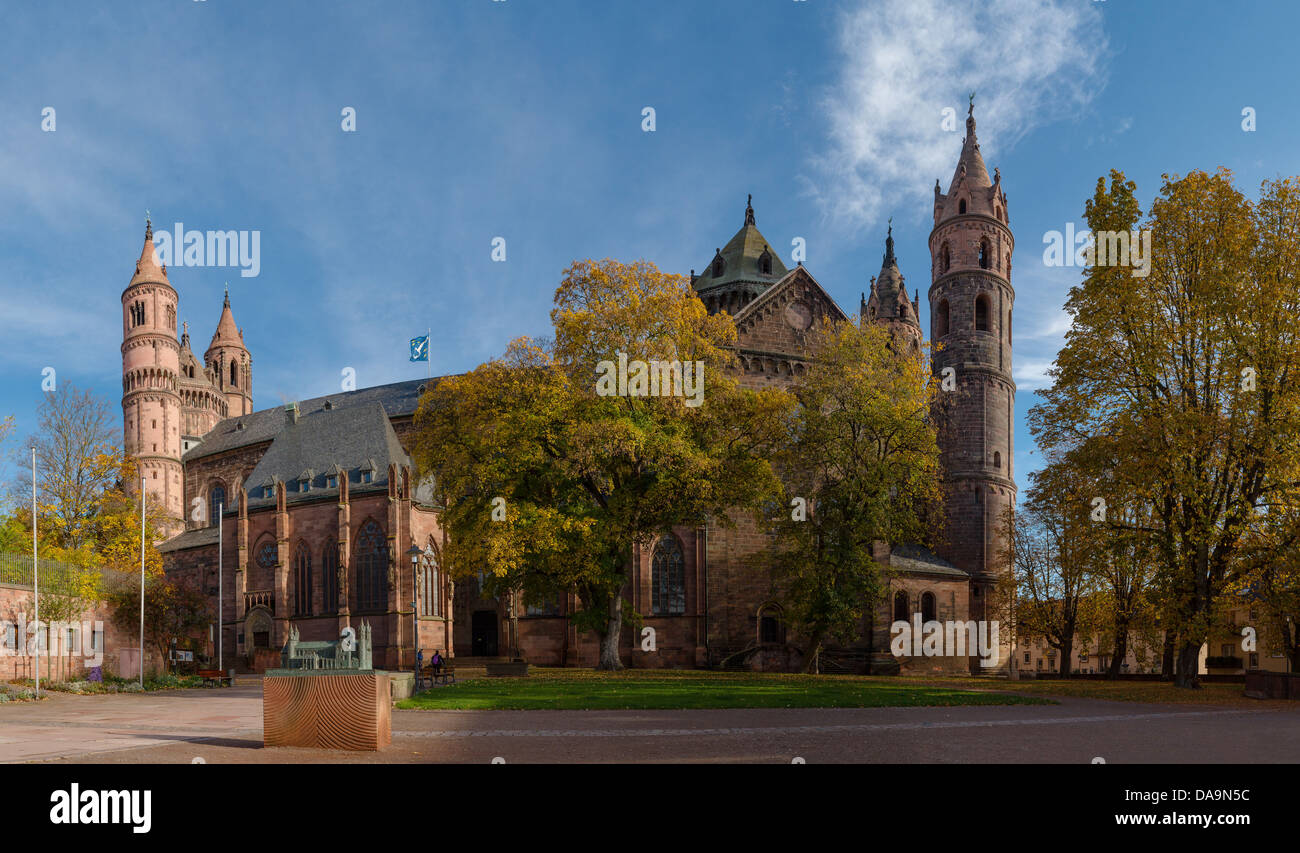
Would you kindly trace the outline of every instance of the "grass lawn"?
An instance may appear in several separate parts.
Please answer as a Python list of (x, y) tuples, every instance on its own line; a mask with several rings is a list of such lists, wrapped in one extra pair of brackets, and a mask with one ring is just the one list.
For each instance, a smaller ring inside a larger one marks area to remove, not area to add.
[(981, 705), (1055, 704), (1043, 697), (989, 692), (987, 681), (978, 690), (959, 685), (928, 684), (906, 679), (878, 679), (853, 676), (762, 673), (724, 673), (683, 670), (626, 670), (616, 673), (566, 669), (534, 669), (528, 678), (480, 678), (428, 690), (396, 704), (401, 709), (473, 710), (508, 709), (516, 710), (709, 709), (757, 708), (842, 708)]
[[(1201, 689), (1193, 690), (1176, 688), (1172, 682), (1077, 680), (1026, 680), (999, 683), (996, 688), (1027, 696), (1053, 696), (1167, 704), (1208, 705), (1221, 705), (1260, 709), (1272, 707), (1297, 707), (1296, 703), (1251, 699), (1244, 696), (1244, 685), (1237, 683), (1203, 683)], [(989, 688), (989, 684), (975, 679), (949, 678), (925, 683)]]

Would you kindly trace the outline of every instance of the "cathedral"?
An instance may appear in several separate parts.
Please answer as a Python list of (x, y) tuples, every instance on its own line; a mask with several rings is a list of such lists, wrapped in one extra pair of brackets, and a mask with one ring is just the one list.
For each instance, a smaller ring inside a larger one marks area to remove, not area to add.
[[(365, 621), (372, 626), (376, 667), (409, 670), (417, 649), (457, 658), (518, 655), (538, 666), (592, 666), (599, 657), (596, 635), (578, 631), (568, 617), (579, 605), (573, 593), (542, 602), (490, 598), (475, 578), (451, 578), (439, 565), (445, 538), (434, 497), (408, 453), (419, 399), (436, 378), (337, 393), (256, 412), (252, 404), (252, 359), (227, 296), (214, 334), (201, 360), (191, 350), (188, 326), (177, 339), (178, 294), (156, 260), (150, 226), (134, 273), (123, 295), (123, 405), (126, 452), (139, 460), (149, 501), (167, 514), (167, 540), (160, 545), (168, 574), (196, 585), (221, 604), (223, 648), (244, 667), (259, 671), (275, 663), (292, 627), (304, 641), (335, 639), (342, 627)], [(999, 172), (990, 177), (979, 149), (972, 106), (958, 162), (946, 192), (935, 182), (928, 293), (933, 372), (948, 380), (935, 410), (946, 504), (942, 537), (932, 549), (913, 544), (879, 547), (887, 595), (862, 624), (859, 641), (822, 654), (823, 672), (979, 672), (974, 650), (962, 657), (895, 654), (890, 647), (890, 622), (982, 620), (999, 571), (999, 517), (1016, 502), (1013, 474), (1014, 393), (1011, 360), (1013, 238)], [(656, 633), (655, 647), (648, 651), (625, 625), (621, 659), (631, 667), (714, 667), (784, 671), (804, 666), (798, 636), (788, 635), (779, 587), (761, 559), (772, 539), (748, 514), (738, 513), (732, 529), (710, 524), (666, 530), (650, 547), (634, 547), (625, 600)], [(850, 318), (802, 264), (789, 270), (758, 229), (751, 197), (740, 229), (690, 282), (710, 313), (728, 313), (738, 329), (736, 378), (747, 387), (788, 386), (816, 359), (805, 343), (816, 325)], [(920, 290), (909, 300), (890, 228), (880, 270), (857, 307), (862, 321), (887, 324), (905, 351), (920, 352)], [(1007, 628), (998, 673), (1014, 670)]]

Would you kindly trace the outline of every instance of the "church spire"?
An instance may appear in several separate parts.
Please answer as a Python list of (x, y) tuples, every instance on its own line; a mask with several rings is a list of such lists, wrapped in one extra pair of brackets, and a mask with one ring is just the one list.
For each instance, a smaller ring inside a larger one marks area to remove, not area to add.
[(747, 205), (744, 226), (756, 226), (754, 212), (752, 205), (752, 194), (749, 194), (747, 198)]
[(894, 252), (894, 241), (892, 235), (892, 216), (888, 221), (888, 227), (886, 243), (886, 252), (882, 264), (883, 267), (893, 266), (897, 267), (897, 263)]
[(153, 240), (151, 220), (147, 212), (146, 219), (146, 232), (140, 257), (137, 262), (135, 272), (131, 280), (131, 285), (148, 281), (153, 282), (169, 283), (167, 279), (165, 266), (159, 266)]

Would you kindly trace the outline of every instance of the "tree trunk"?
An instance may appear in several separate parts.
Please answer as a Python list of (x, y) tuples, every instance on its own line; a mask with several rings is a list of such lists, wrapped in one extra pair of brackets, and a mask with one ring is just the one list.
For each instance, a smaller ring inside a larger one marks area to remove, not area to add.
[(617, 671), (623, 668), (621, 661), (619, 647), (621, 636), (622, 608), (623, 604), (621, 587), (611, 598), (608, 604), (606, 621), (604, 629), (600, 634), (600, 657), (595, 669), (599, 670)]
[(1122, 670), (1122, 666), (1127, 654), (1128, 627), (1126, 621), (1118, 620), (1116, 627), (1116, 635), (1113, 656), (1106, 677), (1111, 680), (1117, 679)]
[(808, 653), (805, 658), (803, 666), (802, 672), (806, 674), (818, 672), (818, 665), (821, 648), (823, 634), (819, 631), (813, 637), (808, 647)]
[(1166, 630), (1165, 634), (1162, 655), (1162, 668), (1161, 672), (1162, 680), (1167, 680), (1174, 677), (1175, 643), (1175, 637), (1172, 632)]
[(1177, 670), (1175, 676), (1175, 686), (1184, 688), (1195, 689), (1200, 687), (1198, 672), (1200, 645), (1188, 642), (1183, 644), (1179, 651)]
[(1071, 659), (1073, 644), (1073, 633), (1071, 630), (1066, 636), (1061, 644), (1060, 649), (1062, 655), (1059, 668), (1059, 675), (1063, 678), (1069, 678), (1071, 674)]

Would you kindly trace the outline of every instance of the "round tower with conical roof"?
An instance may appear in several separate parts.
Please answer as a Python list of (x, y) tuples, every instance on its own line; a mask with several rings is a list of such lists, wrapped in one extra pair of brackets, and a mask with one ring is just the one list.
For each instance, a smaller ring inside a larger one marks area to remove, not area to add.
[(236, 326), (230, 306), (228, 288), (224, 298), (222, 312), (215, 332), (204, 357), (207, 366), (213, 373), (217, 387), (224, 393), (227, 403), (227, 416), (239, 416), (252, 413), (253, 409), (251, 390), (251, 356), (244, 344), (241, 330)]
[(180, 345), (176, 336), (178, 295), (167, 280), (166, 269), (159, 265), (154, 250), (151, 223), (147, 219), (144, 245), (130, 282), (122, 294), (123, 326), (122, 362), (123, 378), (124, 452), (136, 460), (143, 475), (149, 501), (164, 512), (164, 534), (168, 537), (184, 529), (184, 486), (181, 459), (182, 422), (179, 383)]
[(944, 541), (938, 549), (941, 556), (972, 575), (970, 618), (983, 618), (990, 589), (1002, 569), (1000, 525), (1004, 512), (1015, 504), (1016, 490), (1012, 469), (1015, 384), (1012, 377), (1012, 309), (1015, 295), (1010, 280), (1014, 239), (1008, 223), (1007, 202), (997, 171), (989, 178), (977, 141), (972, 98), (961, 155), (947, 193), (935, 185), (934, 226), (929, 238), (932, 261), (932, 284), (929, 290), (933, 371), (942, 384), (935, 407), (947, 504)]

